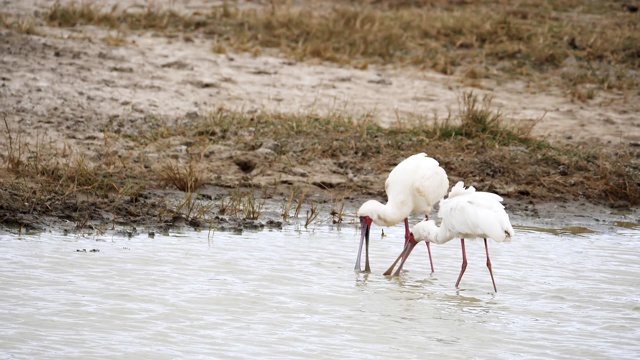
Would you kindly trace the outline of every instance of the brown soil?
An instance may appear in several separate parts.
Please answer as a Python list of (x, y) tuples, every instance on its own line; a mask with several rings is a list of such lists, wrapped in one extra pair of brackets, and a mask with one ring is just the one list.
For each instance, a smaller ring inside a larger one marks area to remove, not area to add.
[[(0, 30), (0, 113), (14, 134), (19, 133), (22, 141), (32, 148), (43, 144), (67, 154), (82, 154), (86, 159), (99, 160), (106, 153), (139, 158), (139, 166), (151, 169), (161, 169), (166, 160), (182, 159), (188, 151), (183, 139), (149, 145), (139, 152), (123, 137), (110, 138), (107, 134), (125, 134), (129, 131), (151, 131), (150, 118), (163, 118), (169, 122), (197, 117), (219, 108), (251, 113), (263, 111), (373, 114), (376, 121), (387, 126), (406, 113), (437, 113), (443, 116), (457, 109), (460, 93), (470, 89), (454, 77), (414, 69), (382, 67), (360, 70), (328, 64), (295, 63), (282, 58), (241, 54), (214, 54), (209, 43), (196, 37), (188, 39), (168, 38), (150, 31), (128, 36), (128, 41), (113, 46), (102, 40), (115, 32), (95, 27), (64, 29), (39, 26), (39, 35), (29, 35), (7, 29)], [(264, 151), (242, 151), (232, 147), (215, 145), (203, 158), (214, 181), (206, 181), (199, 199), (217, 199), (240, 188), (271, 188), (270, 193), (258, 195), (268, 200), (264, 218), (281, 220), (278, 209), (294, 185), (309, 189), (307, 199), (327, 203), (327, 210), (340, 198), (346, 201), (346, 215), (351, 215), (362, 199), (373, 196), (384, 201), (383, 180), (393, 164), (376, 173), (355, 175), (338, 164), (343, 158), (314, 165), (312, 171), (282, 167), (260, 168), (261, 158), (270, 156), (268, 145)], [(479, 94), (491, 94), (497, 107), (514, 118), (542, 118), (533, 129), (533, 134), (555, 142), (638, 145), (640, 141), (639, 101), (613, 92), (599, 92), (595, 99), (584, 102), (573, 102), (558, 88), (538, 93), (523, 81), (497, 84), (488, 79), (473, 90)], [(43, 198), (34, 193), (31, 202), (13, 189), (13, 183), (21, 181), (4, 168), (0, 173), (0, 223), (42, 229), (51, 226), (69, 228), (103, 224), (159, 227), (183, 222), (185, 216), (176, 216), (175, 206), (185, 200), (184, 192), (151, 185), (123, 201), (114, 214), (112, 199), (85, 197), (79, 194)], [(523, 219), (531, 217), (553, 217), (561, 207), (563, 216), (579, 216), (587, 207), (581, 203), (561, 204), (543, 201), (555, 197), (539, 194), (533, 197), (507, 199), (508, 208)], [(45, 11), (50, 2), (35, 1), (5, 2), (5, 11), (22, 14)], [(0, 137), (3, 148), (0, 158), (6, 162), (9, 133), (2, 130)], [(588, 208), (597, 217), (611, 213), (605, 208)], [(250, 221), (228, 227), (264, 226)], [(227, 218), (217, 218), (216, 226), (224, 228)], [(242, 168), (247, 162), (253, 164), (249, 172)], [(204, 225), (196, 218), (190, 225)], [(627, 207), (624, 203), (613, 203), (614, 207)], [(492, 159), (478, 159), (479, 165)], [(347, 159), (351, 164), (361, 159)], [(196, 9), (199, 2), (190, 2)]]

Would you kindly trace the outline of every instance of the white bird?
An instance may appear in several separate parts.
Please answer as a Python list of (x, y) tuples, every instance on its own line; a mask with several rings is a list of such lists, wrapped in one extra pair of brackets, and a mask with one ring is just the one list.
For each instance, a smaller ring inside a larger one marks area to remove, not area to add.
[(461, 238), (462, 255), (463, 259), (461, 270), (455, 286), (458, 287), (467, 265), (464, 238), (484, 238), (487, 260), (486, 264), (490, 273), (494, 289), (497, 292), (488, 250), (487, 239), (491, 238), (498, 242), (510, 241), (514, 235), (514, 231), (503, 205), (501, 197), (495, 194), (486, 192), (478, 192), (471, 186), (465, 189), (463, 182), (458, 182), (452, 189), (447, 198), (441, 201), (438, 215), (442, 220), (440, 227), (436, 226), (435, 221), (423, 221), (417, 224), (412, 228), (413, 240), (407, 244), (393, 266), (402, 258), (401, 267), (417, 243), (421, 241), (432, 242), (438, 244), (443, 244), (455, 238)]
[[(420, 153), (411, 156), (404, 160), (391, 171), (385, 183), (385, 189), (388, 199), (387, 204), (384, 205), (375, 200), (369, 200), (364, 203), (357, 212), (361, 223), (361, 239), (354, 271), (360, 271), (360, 265), (363, 243), (366, 243), (366, 258), (365, 271), (370, 272), (368, 251), (370, 230), (373, 222), (379, 226), (391, 226), (404, 220), (405, 228), (405, 244), (410, 241), (411, 234), (409, 230), (408, 216), (415, 213), (424, 213), (427, 218), (434, 204), (446, 196), (449, 183), (445, 170), (439, 166), (438, 162), (424, 153)], [(429, 243), (427, 243), (432, 272), (433, 268)], [(385, 274), (390, 274), (392, 267)]]

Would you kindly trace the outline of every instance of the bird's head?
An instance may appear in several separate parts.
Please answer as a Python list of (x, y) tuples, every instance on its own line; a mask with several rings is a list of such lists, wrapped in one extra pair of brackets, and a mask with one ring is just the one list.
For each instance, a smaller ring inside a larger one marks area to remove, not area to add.
[(436, 237), (438, 232), (438, 228), (433, 220), (424, 220), (419, 223), (413, 226), (411, 230), (412, 233), (416, 242), (424, 241), (431, 242), (436, 241)]
[(359, 216), (362, 222), (362, 218), (369, 218), (369, 227), (371, 224), (371, 222), (378, 224), (385, 224), (388, 222), (384, 215), (384, 206), (379, 201), (373, 200), (368, 200), (361, 206), (357, 212), (357, 216)]

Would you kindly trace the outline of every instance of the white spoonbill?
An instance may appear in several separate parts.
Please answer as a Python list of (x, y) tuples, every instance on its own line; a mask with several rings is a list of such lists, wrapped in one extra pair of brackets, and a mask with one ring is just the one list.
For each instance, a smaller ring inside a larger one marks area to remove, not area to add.
[[(391, 226), (404, 220), (405, 228), (405, 246), (409, 241), (411, 235), (408, 222), (408, 216), (414, 213), (424, 213), (427, 218), (434, 204), (446, 195), (449, 183), (445, 170), (439, 166), (438, 162), (424, 153), (420, 153), (411, 156), (404, 160), (391, 171), (385, 183), (385, 189), (388, 199), (387, 204), (384, 205), (375, 200), (369, 200), (364, 203), (357, 212), (361, 223), (361, 239), (354, 271), (360, 271), (360, 266), (363, 243), (367, 244), (365, 251), (366, 256), (365, 271), (370, 272), (368, 251), (370, 230), (373, 222), (379, 226)], [(432, 272), (433, 267), (429, 243), (427, 243)], [(384, 274), (391, 273), (392, 267)]]
[(463, 261), (460, 273), (455, 286), (458, 287), (467, 265), (464, 238), (484, 238), (487, 260), (486, 264), (489, 270), (495, 292), (497, 292), (488, 250), (487, 239), (490, 238), (500, 242), (510, 241), (514, 235), (514, 231), (502, 203), (502, 198), (496, 194), (485, 192), (478, 192), (471, 186), (465, 189), (463, 182), (458, 182), (452, 189), (447, 198), (441, 201), (438, 215), (442, 220), (440, 227), (436, 226), (434, 221), (423, 221), (415, 225), (412, 229), (413, 239), (409, 242), (392, 267), (402, 258), (401, 267), (417, 243), (421, 241), (432, 242), (438, 244), (443, 244), (455, 238), (461, 238), (461, 244)]

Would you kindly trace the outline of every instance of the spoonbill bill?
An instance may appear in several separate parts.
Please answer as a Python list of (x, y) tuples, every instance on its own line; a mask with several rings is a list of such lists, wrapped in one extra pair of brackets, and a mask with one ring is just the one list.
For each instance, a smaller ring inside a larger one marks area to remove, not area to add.
[(438, 244), (443, 244), (455, 238), (460, 238), (463, 258), (462, 267), (455, 286), (458, 287), (467, 265), (465, 246), (464, 238), (483, 238), (485, 247), (487, 260), (486, 265), (489, 270), (495, 293), (497, 291), (488, 250), (487, 238), (491, 238), (498, 242), (509, 242), (515, 234), (504, 207), (502, 203), (503, 199), (496, 194), (487, 192), (479, 192), (472, 186), (465, 189), (463, 182), (458, 182), (452, 189), (447, 198), (441, 201), (438, 215), (442, 220), (439, 228), (433, 220), (425, 220), (415, 225), (412, 229), (413, 239), (406, 244), (404, 249), (392, 267), (402, 258), (401, 267), (417, 243), (421, 241), (432, 242)]
[[(390, 173), (385, 183), (385, 189), (388, 199), (387, 203), (383, 204), (375, 200), (368, 200), (357, 211), (361, 224), (361, 238), (354, 271), (361, 271), (360, 266), (363, 242), (366, 246), (365, 251), (366, 260), (365, 265), (365, 272), (370, 272), (369, 257), (368, 251), (370, 230), (373, 223), (379, 226), (391, 226), (404, 220), (405, 230), (405, 247), (412, 237), (409, 229), (408, 216), (415, 213), (423, 213), (427, 218), (434, 204), (445, 196), (450, 185), (445, 171), (436, 160), (424, 153), (420, 153), (411, 156), (399, 163)], [(429, 243), (426, 241), (432, 272), (433, 266)], [(384, 274), (391, 273), (392, 267)]]

